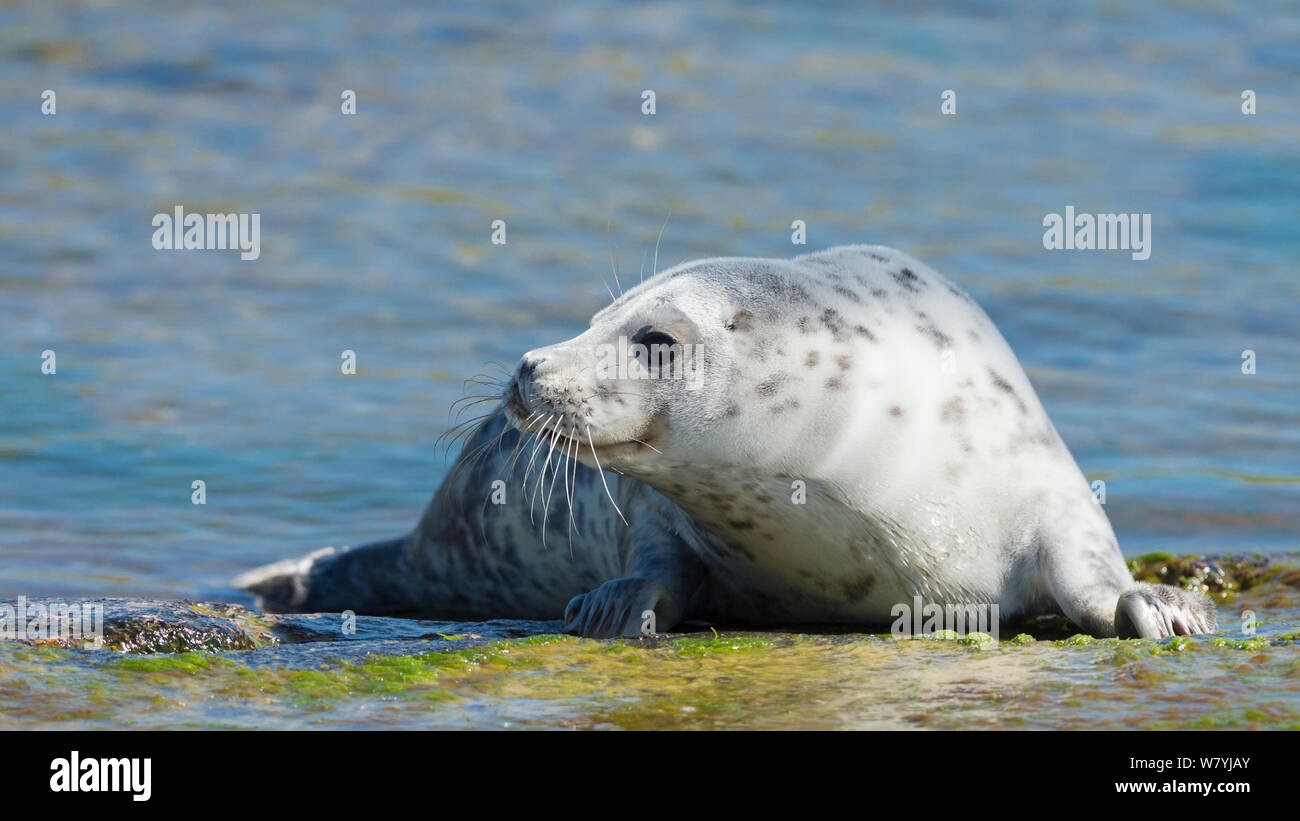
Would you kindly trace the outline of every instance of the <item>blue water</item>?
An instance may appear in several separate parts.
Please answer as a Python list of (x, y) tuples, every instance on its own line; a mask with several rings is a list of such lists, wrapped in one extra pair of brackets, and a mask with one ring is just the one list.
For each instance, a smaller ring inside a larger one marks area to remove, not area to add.
[[(572, 336), (606, 300), (612, 253), (624, 281), (635, 278), (666, 217), (659, 267), (702, 255), (784, 256), (853, 241), (891, 244), (919, 256), (970, 290), (1002, 328), (1086, 474), (1107, 482), (1107, 508), (1126, 552), (1281, 551), (1300, 547), (1300, 158), (1300, 14), (1293, 2), (1019, 4), (1013, 12), (978, 3), (882, 6), (650, 3), (392, 5), (371, 0), (330, 10), (313, 3), (105, 6), (36, 1), (0, 11), (0, 597), (140, 595), (238, 599), (227, 580), (262, 561), (399, 534), (412, 525), (450, 463), (434, 446), (465, 378), (534, 346)], [(262, 258), (246, 263), (234, 253), (154, 251), (150, 218), (180, 203), (188, 211), (261, 213)], [(1152, 213), (1153, 255), (1044, 250), (1042, 217), (1065, 209)], [(357, 351), (359, 375), (339, 374), (342, 350)], [(808, 246), (791, 247), (790, 223), (807, 221)], [(358, 115), (339, 114), (343, 88), (357, 91)], [(508, 221), (507, 245), (488, 243), (493, 219)], [(57, 115), (40, 115), (40, 92), (57, 91)], [(958, 114), (939, 114), (942, 90), (956, 90)], [(641, 115), (641, 90), (657, 91), (657, 115)], [(1241, 90), (1258, 93), (1258, 115), (1241, 114)], [(57, 375), (40, 374), (42, 350), (57, 352)], [(190, 504), (192, 480), (207, 482), (207, 505)], [(1242, 350), (1256, 351), (1257, 374), (1241, 373)]]

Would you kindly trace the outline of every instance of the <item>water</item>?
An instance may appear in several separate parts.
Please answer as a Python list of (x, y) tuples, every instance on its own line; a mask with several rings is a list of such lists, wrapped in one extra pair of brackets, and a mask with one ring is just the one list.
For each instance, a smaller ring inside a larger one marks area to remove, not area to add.
[[(659, 267), (706, 255), (783, 256), (854, 241), (891, 244), (919, 256), (967, 288), (1002, 328), (1086, 474), (1107, 483), (1107, 509), (1127, 554), (1293, 551), (1300, 531), (1300, 231), (1300, 86), (1300, 17), (1291, 3), (1100, 3), (998, 10), (959, 2), (944, 11), (676, 3), (501, 4), (437, 9), (369, 2), (329, 11), (303, 2), (238, 5), (19, 3), (0, 12), (0, 596), (245, 599), (228, 585), (233, 575), (273, 559), (400, 534), (411, 527), (450, 463), (433, 445), (466, 378), (535, 346), (572, 336), (607, 299), (611, 254), (624, 282), (636, 279), (666, 218)], [(151, 218), (180, 204), (188, 211), (261, 213), (262, 258), (242, 263), (236, 253), (154, 251)], [(1042, 217), (1070, 205), (1083, 212), (1151, 212), (1154, 253), (1142, 263), (1121, 252), (1044, 251)], [(357, 351), (359, 375), (339, 375), (342, 350)], [(807, 221), (808, 246), (791, 247), (790, 223)], [(939, 115), (942, 90), (957, 91), (957, 116)], [(356, 90), (358, 115), (340, 115), (341, 90)], [(508, 244), (489, 244), (492, 220), (508, 221)], [(1242, 89), (1258, 93), (1258, 115), (1240, 113)], [(40, 115), (40, 93), (57, 91), (57, 115)], [(57, 352), (58, 375), (41, 375), (41, 351)], [(645, 88), (657, 91), (657, 115), (639, 113)], [(206, 482), (207, 505), (190, 504), (193, 480)], [(1241, 373), (1243, 350), (1256, 352), (1257, 374)]]

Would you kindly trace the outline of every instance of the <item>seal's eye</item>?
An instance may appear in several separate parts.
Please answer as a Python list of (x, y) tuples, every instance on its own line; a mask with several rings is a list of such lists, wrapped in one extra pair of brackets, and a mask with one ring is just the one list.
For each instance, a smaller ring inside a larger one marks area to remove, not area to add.
[(670, 347), (677, 346), (678, 342), (668, 334), (663, 332), (650, 330), (634, 341), (647, 347), (657, 346)]
[(643, 346), (635, 351), (636, 357), (649, 367), (656, 369), (671, 365), (675, 362), (680, 346), (676, 339), (666, 333), (645, 327), (635, 334), (632, 340), (633, 344)]

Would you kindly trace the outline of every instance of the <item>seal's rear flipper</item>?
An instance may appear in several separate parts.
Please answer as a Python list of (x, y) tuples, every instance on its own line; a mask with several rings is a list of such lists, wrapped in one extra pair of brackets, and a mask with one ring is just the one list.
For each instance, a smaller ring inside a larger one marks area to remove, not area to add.
[[(1047, 541), (1039, 557), (1046, 581), (1062, 613), (1086, 632), (1096, 637), (1151, 638), (1211, 633), (1217, 628), (1214, 604), (1204, 593), (1164, 585), (1134, 582), (1116, 544), (1064, 538), (1059, 541)], [(1078, 533), (1077, 526), (1069, 535)]]
[(1212, 600), (1202, 592), (1185, 590), (1167, 585), (1140, 583), (1120, 596), (1115, 613), (1116, 634), (1121, 638), (1165, 638), (1170, 636), (1214, 633), (1217, 627), (1216, 613)]
[(403, 538), (352, 548), (323, 548), (297, 559), (284, 560), (249, 571), (233, 580), (233, 586), (254, 593), (260, 608), (269, 612), (293, 613), (310, 612), (341, 612), (346, 610), (369, 615), (392, 615), (420, 609), (419, 577), (407, 566), (405, 548), (407, 539)]
[(302, 607), (307, 598), (308, 590), (307, 578), (315, 562), (335, 554), (336, 548), (325, 547), (299, 558), (283, 560), (248, 571), (235, 578), (231, 583), (235, 588), (250, 591), (257, 598), (257, 606), (264, 611), (282, 613), (303, 612)]

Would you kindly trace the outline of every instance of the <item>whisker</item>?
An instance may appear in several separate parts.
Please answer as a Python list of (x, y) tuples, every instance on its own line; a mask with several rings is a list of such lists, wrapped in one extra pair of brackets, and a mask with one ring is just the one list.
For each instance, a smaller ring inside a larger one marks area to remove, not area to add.
[(442, 433), (435, 441), (434, 446), (436, 450), (445, 441), (445, 452), (449, 452), (451, 446), (461, 439), (476, 432), (481, 425), (494, 416), (504, 411), (501, 407), (492, 411), (462, 421)]
[(659, 450), (652, 445), (639, 439), (633, 437), (628, 440), (629, 441), (635, 442), (649, 448), (656, 453), (662, 455), (662, 451)]
[[(660, 451), (652, 445), (642, 440), (638, 439), (634, 437), (630, 437), (626, 440), (633, 442), (643, 445), (649, 448), (662, 456), (662, 452)], [(596, 426), (597, 430), (600, 430), (599, 426)]]
[[(489, 483), (489, 487), (502, 478), (501, 473), (510, 469), (520, 452), (524, 436), (519, 436), (510, 456)], [(484, 545), (490, 546), (485, 529), (487, 504), (491, 499), (492, 494), (490, 490), (485, 496), (480, 507), (480, 533)], [(504, 437), (505, 430), (499, 440)]]
[(471, 379), (464, 380), (462, 387), (462, 391), (466, 391), (469, 385), (487, 389), (489, 394), (470, 394), (473, 395), (503, 395), (509, 387), (509, 381), (505, 380), (487, 379)]
[(523, 446), (528, 436), (528, 434), (521, 431), (510, 456), (503, 469), (506, 473), (505, 479), (508, 481), (513, 476), (513, 471), (522, 453)]
[(449, 409), (448, 416), (450, 422), (453, 412), (460, 413), (485, 402), (500, 402), (502, 397), (498, 394), (491, 395), (474, 395), (462, 397), (454, 401)]
[[(572, 529), (576, 528), (576, 522), (574, 517), (573, 502), (576, 495), (576, 480), (579, 464), (577, 457), (579, 442), (576, 436), (570, 436), (574, 443), (572, 460), (573, 466), (573, 473), (571, 482), (566, 486), (567, 494), (569, 499), (570, 527)], [(573, 429), (573, 433), (577, 433), (576, 424)]]
[[(524, 476), (522, 480), (525, 492), (527, 492), (527, 483), (533, 467), (536, 461), (536, 457), (545, 442), (546, 434), (546, 429), (554, 419), (554, 415), (546, 419), (538, 430), (533, 435), (533, 443), (529, 461), (526, 467)], [(544, 475), (545, 469), (545, 465), (541, 470)]]
[(449, 475), (447, 480), (449, 481), (459, 477), (460, 473), (467, 469), (476, 469), (478, 462), (486, 458), (488, 452), (494, 444), (498, 444), (510, 429), (508, 426), (486, 442), (481, 444), (468, 454), (463, 453)]
[[(538, 491), (544, 486), (545, 479), (547, 471), (550, 466), (550, 459), (554, 450), (555, 438), (560, 422), (557, 417), (555, 430), (551, 434), (549, 446), (547, 450), (545, 459), (540, 469), (537, 483), (534, 490), (531, 504), (535, 504)], [(545, 495), (543, 492), (543, 500), (545, 506)]]
[(621, 510), (613, 498), (612, 493), (610, 492), (604, 472), (600, 465), (591, 434), (590, 426), (588, 424), (587, 429), (587, 436), (592, 454), (597, 466), (597, 470), (608, 498), (625, 525), (629, 525)]
[[(513, 376), (513, 371), (508, 371), (499, 376), (493, 375), (480, 370), (480, 371), (463, 380), (463, 383), (479, 383), (502, 384), (509, 381)], [(498, 363), (498, 367), (505, 367)]]
[[(550, 490), (543, 492), (544, 517), (542, 527), (543, 544), (545, 547), (549, 518), (549, 514), (556, 476), (560, 467), (560, 459), (557, 457), (555, 466), (551, 475), (551, 483)], [(560, 434), (559, 426), (557, 425), (552, 438), (551, 449), (548, 453), (547, 461), (549, 465), (550, 457), (555, 449), (555, 445), (558, 441)]]
[(571, 459), (566, 451), (565, 458), (565, 486), (566, 496), (569, 512), (568, 538), (570, 550), (571, 558), (573, 557), (573, 547), (572, 538), (575, 527), (575, 523), (573, 507), (573, 501), (568, 474), (569, 463), (572, 461), (574, 468), (574, 479), (576, 485), (576, 471), (578, 463), (576, 459), (576, 450), (578, 443), (573, 437), (568, 437), (573, 441), (575, 456)]
[(607, 219), (606, 233), (607, 245), (614, 278), (619, 291), (620, 298), (623, 293), (619, 279), (616, 262), (614, 257), (612, 241), (610, 236), (611, 220)]
[(652, 268), (652, 279), (657, 273), (657, 262), (659, 247), (662, 237), (672, 213), (671, 207), (660, 230), (655, 246), (654, 261)]
[[(527, 482), (533, 466), (537, 454), (543, 442), (543, 436), (546, 428), (556, 416), (552, 413), (545, 421), (536, 433), (533, 434), (534, 443), (532, 447), (530, 458), (526, 467), (522, 482), (523, 493), (527, 493)], [(534, 523), (533, 519), (531, 505), (530, 508), (530, 523)]]

